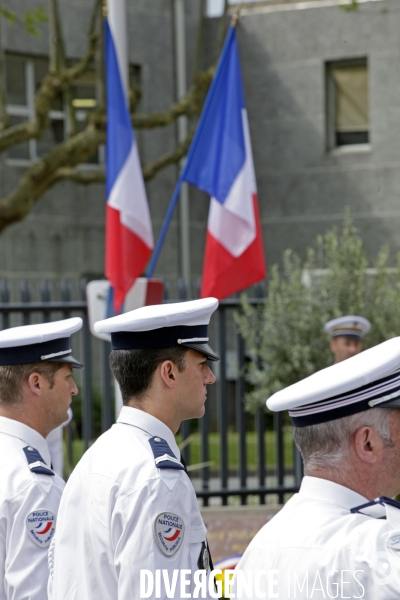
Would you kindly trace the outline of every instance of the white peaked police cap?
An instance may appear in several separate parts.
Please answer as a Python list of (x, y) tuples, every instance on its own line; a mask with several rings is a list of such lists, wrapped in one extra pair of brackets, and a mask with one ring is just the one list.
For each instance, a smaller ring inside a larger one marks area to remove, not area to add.
[(208, 325), (212, 314), (218, 306), (218, 300), (214, 298), (206, 298), (198, 300), (167, 304), (145, 306), (129, 312), (95, 323), (94, 328), (97, 333), (111, 333), (112, 350), (157, 348), (180, 345), (188, 347), (203, 353), (211, 360), (218, 361), (218, 357), (209, 345)]
[(288, 410), (292, 421), (295, 426), (300, 427), (329, 421), (377, 407), (400, 408), (400, 337), (396, 337), (363, 352), (346, 360), (317, 372), (303, 380), (276, 393), (267, 400), (267, 405), (270, 410), (275, 411)]
[(59, 321), (16, 327), (0, 331), (0, 365), (12, 365), (32, 363), (45, 361), (52, 362), (61, 362), (71, 364), (72, 367), (83, 368), (82, 364), (73, 357), (70, 342), (71, 335), (82, 328), (82, 318), (75, 317)]
[(363, 317), (355, 315), (347, 315), (331, 320), (325, 324), (324, 331), (333, 337), (341, 336), (359, 339), (363, 339), (363, 336), (370, 331), (371, 327), (370, 321)]

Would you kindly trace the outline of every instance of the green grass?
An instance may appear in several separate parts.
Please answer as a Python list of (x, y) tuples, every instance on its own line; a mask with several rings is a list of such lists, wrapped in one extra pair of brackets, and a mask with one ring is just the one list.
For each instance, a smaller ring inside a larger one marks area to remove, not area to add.
[[(238, 467), (239, 459), (239, 437), (237, 433), (228, 433), (228, 467), (234, 469)], [(267, 467), (274, 467), (276, 464), (276, 440), (274, 431), (265, 433), (265, 462)], [(257, 465), (257, 438), (255, 433), (247, 433), (246, 438), (246, 455), (248, 468), (255, 469)], [(209, 460), (214, 463), (214, 468), (218, 468), (220, 461), (221, 448), (220, 443), (220, 437), (216, 432), (209, 434)], [(193, 434), (190, 443), (190, 465), (201, 463), (201, 442), (199, 434)], [(291, 431), (284, 431), (284, 448), (285, 466), (289, 468), (293, 466), (293, 443)], [(181, 438), (177, 436), (178, 446)]]
[[(238, 465), (239, 449), (239, 437), (237, 433), (228, 433), (228, 467), (231, 469), (237, 469)], [(255, 433), (247, 433), (246, 438), (246, 443), (247, 465), (250, 470), (255, 470), (257, 466), (257, 438)], [(266, 461), (265, 462), (267, 467), (272, 468), (276, 467), (276, 438), (274, 432), (265, 432)], [(216, 432), (209, 434), (209, 459), (213, 464), (210, 469), (218, 469), (220, 462), (220, 437)], [(290, 427), (284, 429), (284, 461), (286, 469), (293, 467), (293, 449), (292, 432)], [(201, 439), (199, 434), (196, 433), (191, 435), (191, 440), (189, 445), (190, 451), (190, 465), (194, 465), (202, 462), (201, 455)], [(71, 469), (66, 459), (66, 470), (68, 474), (80, 459), (83, 453), (83, 440), (73, 440), (73, 464)], [(182, 440), (178, 434), (177, 439), (178, 446)]]

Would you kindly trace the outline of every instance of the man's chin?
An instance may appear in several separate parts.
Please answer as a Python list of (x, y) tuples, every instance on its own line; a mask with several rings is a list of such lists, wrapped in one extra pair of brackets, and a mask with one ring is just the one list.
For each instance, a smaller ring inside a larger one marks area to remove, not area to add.
[(203, 405), (199, 410), (195, 417), (193, 418), (200, 418), (204, 416), (205, 412), (205, 406), (203, 403)]
[(69, 414), (67, 410), (63, 415), (60, 415), (60, 418), (58, 423), (54, 429), (56, 429), (59, 427), (67, 425), (69, 421)]

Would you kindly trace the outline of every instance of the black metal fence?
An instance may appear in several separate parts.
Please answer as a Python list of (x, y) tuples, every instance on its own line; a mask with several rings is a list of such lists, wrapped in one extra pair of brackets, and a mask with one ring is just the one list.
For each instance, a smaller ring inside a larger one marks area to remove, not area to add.
[[(234, 311), (240, 310), (240, 302), (237, 298), (221, 302), (211, 326), (211, 342), (218, 350), (221, 360), (216, 366), (217, 383), (209, 389), (205, 415), (200, 421), (183, 421), (179, 434), (182, 452), (198, 496), (206, 507), (211, 503), (266, 503), (267, 499), (282, 503), (288, 495), (298, 490), (302, 475), (301, 458), (292, 441), (290, 427), (282, 413), (268, 414), (262, 409), (252, 416), (245, 409), (244, 399), (247, 383), (244, 370), (246, 352), (243, 340), (236, 328), (233, 317)], [(86, 281), (82, 280), (73, 295), (69, 281), (63, 280), (57, 285), (56, 294), (48, 281), (43, 280), (34, 292), (37, 300), (33, 300), (33, 292), (27, 281), (21, 281), (19, 287), (19, 302), (10, 301), (10, 289), (7, 281), (0, 281), (0, 302), (1, 328), (78, 316), (83, 319), (83, 328), (73, 341), (73, 350), (85, 365), (85, 369), (76, 373), (80, 394), (80, 417), (79, 440), (76, 427), (69, 426), (67, 438), (68, 461), (71, 466), (95, 439), (94, 416), (96, 401), (101, 414), (101, 432), (106, 430), (115, 422), (112, 377), (108, 363), (110, 344), (93, 338), (89, 331), (86, 296)], [(186, 287), (181, 282), (178, 288), (179, 301), (187, 298)], [(258, 305), (262, 302), (260, 287), (251, 302)]]

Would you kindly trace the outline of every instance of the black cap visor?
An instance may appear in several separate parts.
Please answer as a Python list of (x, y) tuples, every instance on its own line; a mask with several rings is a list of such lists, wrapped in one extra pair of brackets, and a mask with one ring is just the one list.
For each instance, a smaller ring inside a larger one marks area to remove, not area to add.
[(395, 399), (394, 399), (384, 403), (382, 403), (376, 406), (378, 408), (400, 408), (400, 397)]
[(334, 335), (333, 334), (332, 339), (335, 339), (339, 337), (343, 337), (349, 339), (357, 340), (359, 341), (363, 341), (363, 336), (362, 334), (358, 334), (352, 333), (351, 334), (345, 333), (338, 333)]
[(62, 356), (50, 358), (43, 361), (44, 362), (52, 362), (65, 363), (69, 364), (73, 367), (71, 368), (81, 369), (85, 366), (81, 363), (71, 355), (69, 356)]
[(192, 342), (185, 342), (180, 344), (181, 345), (195, 350), (203, 354), (210, 360), (219, 362), (221, 360), (214, 351), (209, 345), (208, 343)]

